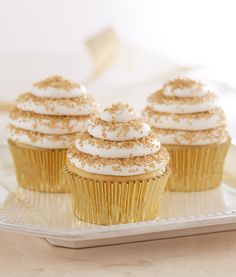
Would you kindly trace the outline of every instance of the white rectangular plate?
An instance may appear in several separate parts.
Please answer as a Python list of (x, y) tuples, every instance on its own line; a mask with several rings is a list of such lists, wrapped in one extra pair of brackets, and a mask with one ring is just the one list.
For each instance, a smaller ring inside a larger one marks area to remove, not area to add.
[(79, 248), (122, 243), (191, 235), (228, 230), (236, 229), (236, 173), (234, 167), (236, 160), (236, 146), (231, 145), (226, 161), (223, 181), (220, 187), (212, 190), (200, 192), (183, 193), (165, 192), (160, 215), (159, 218), (153, 221), (119, 225), (107, 226), (99, 226), (86, 223), (78, 220), (73, 214), (70, 194), (56, 194), (32, 192), (18, 187), (15, 177), (12, 162), (6, 146), (1, 146), (0, 179), (0, 229), (3, 229), (45, 237), (53, 245), (75, 248)]

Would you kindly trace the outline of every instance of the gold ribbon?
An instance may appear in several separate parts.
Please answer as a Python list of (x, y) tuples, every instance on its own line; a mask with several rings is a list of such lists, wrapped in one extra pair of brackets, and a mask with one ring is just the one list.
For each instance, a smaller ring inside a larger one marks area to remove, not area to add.
[(12, 108), (13, 104), (6, 102), (0, 102), (0, 112), (7, 112)]
[(86, 83), (93, 81), (98, 78), (98, 76), (102, 74), (113, 62), (119, 50), (120, 46), (120, 45), (119, 41), (115, 32), (112, 28), (109, 28), (92, 37), (85, 41), (86, 48), (87, 48), (93, 61), (93, 68), (89, 77)]

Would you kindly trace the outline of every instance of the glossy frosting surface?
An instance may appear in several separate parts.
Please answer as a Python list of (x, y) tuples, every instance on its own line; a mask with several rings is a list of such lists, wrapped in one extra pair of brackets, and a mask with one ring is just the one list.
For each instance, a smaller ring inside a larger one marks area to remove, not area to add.
[(32, 91), (21, 95), (17, 98), (15, 108), (11, 111), (9, 119), (8, 137), (13, 140), (33, 146), (45, 148), (66, 148), (71, 144), (76, 133), (81, 131), (86, 125), (89, 119), (96, 111), (97, 105), (93, 97), (87, 94), (86, 90), (83, 86), (58, 76), (54, 76), (33, 85)]
[(218, 98), (215, 93), (208, 91), (202, 83), (188, 78), (181, 78), (179, 77), (166, 83), (161, 89), (151, 95), (148, 99), (148, 103), (146, 108), (143, 112), (143, 117), (145, 118), (146, 122), (150, 124), (162, 143), (165, 144), (201, 145), (224, 142), (228, 139), (228, 135), (226, 129), (225, 117), (223, 112), (218, 103)]
[(68, 155), (68, 162), (77, 168), (85, 171), (91, 173), (106, 175), (123, 176), (129, 176), (148, 173), (149, 172), (158, 171), (160, 175), (164, 173), (169, 160), (169, 156), (165, 148), (161, 147), (160, 142), (153, 132), (151, 132), (150, 127), (135, 115), (134, 110), (126, 104), (116, 103), (104, 110), (99, 117), (90, 120), (86, 131), (80, 133), (77, 138), (73, 146), (69, 148)]

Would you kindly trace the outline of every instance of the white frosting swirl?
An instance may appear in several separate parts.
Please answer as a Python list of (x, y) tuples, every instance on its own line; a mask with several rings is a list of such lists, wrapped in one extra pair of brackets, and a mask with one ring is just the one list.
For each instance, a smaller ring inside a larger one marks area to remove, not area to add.
[(53, 115), (79, 115), (83, 116), (88, 115), (97, 111), (97, 105), (94, 99), (90, 96), (81, 97), (68, 99), (60, 99), (46, 98), (39, 101), (37, 97), (31, 97), (31, 94), (25, 94), (22, 96), (29, 96), (27, 97), (20, 97), (15, 106), (20, 110), (25, 111), (30, 111), (38, 114)]
[(76, 133), (82, 130), (86, 125), (88, 120), (96, 110), (97, 106), (93, 98), (86, 94), (86, 89), (79, 85), (64, 79), (58, 76), (55, 76), (39, 83), (34, 86), (32, 93), (26, 93), (19, 96), (16, 102), (16, 107), (10, 112), (10, 128), (8, 128), (8, 134), (9, 138), (26, 144), (38, 147), (55, 149), (58, 148), (67, 148), (70, 144)]
[(147, 108), (143, 112), (143, 116), (146, 121), (152, 126), (156, 128), (170, 129), (187, 130), (191, 131), (200, 130), (204, 130), (208, 129), (217, 128), (220, 122), (225, 119), (223, 112), (220, 108), (218, 109), (212, 110), (209, 112), (198, 113), (186, 114), (179, 114), (165, 113), (153, 112), (151, 109)]
[(126, 142), (111, 141), (107, 140), (106, 142), (102, 141), (101, 140), (91, 136), (86, 132), (84, 133), (80, 133), (75, 143), (75, 146), (78, 151), (92, 155), (101, 157), (106, 158), (127, 158), (132, 156), (136, 157), (139, 156), (150, 155), (156, 153), (160, 150), (160, 142), (156, 136), (151, 135), (147, 137), (148, 138), (143, 140), (141, 139), (133, 141), (130, 141), (127, 148)]
[[(166, 170), (167, 165), (169, 160), (169, 157), (166, 150), (166, 154), (164, 158), (160, 156), (158, 162), (158, 159), (151, 162), (147, 162), (143, 165), (139, 165), (133, 164), (131, 158), (129, 161), (129, 165), (120, 165), (120, 164), (115, 162), (115, 160), (113, 164), (106, 164), (98, 166), (97, 167), (95, 163), (93, 164), (89, 164), (85, 162), (79, 158), (74, 157), (69, 151), (67, 158), (68, 157), (69, 162), (77, 168), (89, 173), (105, 175), (120, 176), (132, 176), (136, 175), (145, 174), (149, 172), (157, 171), (159, 176), (163, 174)], [(114, 170), (114, 168), (119, 168), (119, 170)]]
[(54, 149), (63, 149), (68, 148), (70, 144), (74, 141), (76, 135), (75, 133), (62, 135), (55, 135), (45, 134), (37, 132), (34, 132), (22, 129), (19, 129), (13, 126), (9, 125), (7, 129), (8, 137), (10, 139), (14, 141), (18, 142), (32, 146), (41, 148)]
[(103, 110), (100, 115), (100, 119), (107, 122), (128, 122), (135, 119), (136, 117), (134, 110), (130, 108), (127, 104), (123, 104), (123, 106), (118, 110), (113, 112), (113, 113), (108, 109)]
[[(131, 125), (129, 129), (128, 130), (124, 128), (123, 124), (115, 123), (109, 124), (104, 126), (102, 122), (103, 121), (97, 120), (95, 122), (90, 121), (88, 124), (88, 130), (89, 134), (95, 137), (100, 139), (104, 139), (113, 141), (117, 141), (130, 140), (142, 138), (147, 136), (150, 132), (150, 127), (148, 124), (136, 120), (131, 123), (128, 122), (128, 125)], [(135, 127), (136, 123), (140, 125), (138, 130), (136, 126)]]
[(89, 118), (88, 116), (82, 117), (81, 116), (77, 117), (68, 117), (64, 118), (60, 117), (55, 117), (51, 118), (51, 116), (40, 117), (40, 118), (33, 114), (32, 113), (32, 117), (26, 117), (22, 116), (11, 118), (10, 116), (9, 121), (10, 125), (14, 126), (18, 128), (27, 130), (31, 131), (35, 131), (46, 134), (62, 134), (75, 133), (81, 131), (86, 125)]
[(164, 144), (171, 144), (192, 145), (206, 145), (216, 143), (223, 143), (227, 141), (228, 139), (228, 135), (226, 129), (223, 127), (213, 128), (215, 129), (203, 130), (193, 131), (190, 133), (189, 131), (181, 130), (173, 130), (169, 133), (167, 129), (154, 129), (159, 140)]
[(207, 101), (199, 103), (192, 104), (190, 103), (161, 103), (148, 101), (148, 107), (154, 110), (154, 111), (166, 113), (178, 113), (182, 114), (189, 113), (193, 113), (202, 112), (210, 110), (215, 109), (218, 107), (218, 104), (216, 100), (209, 100), (211, 101)]
[[(210, 144), (225, 141), (225, 135), (226, 131), (224, 113), (219, 107), (217, 102), (218, 98), (215, 94), (204, 89), (202, 84), (193, 80), (185, 78), (177, 78), (164, 85), (162, 89), (151, 95), (148, 100), (147, 108), (144, 110), (143, 115), (146, 121), (160, 133), (158, 135), (161, 143), (168, 144), (201, 145)], [(224, 137), (220, 137), (224, 132)], [(220, 132), (222, 127), (224, 131)], [(168, 130), (173, 130), (172, 132), (168, 132)]]
[(85, 87), (82, 85), (79, 86), (81, 87), (70, 89), (69, 91), (64, 89), (59, 89), (51, 87), (43, 88), (43, 89), (36, 86), (33, 86), (31, 90), (32, 95), (42, 98), (56, 98), (54, 99), (61, 98), (73, 98), (87, 95), (87, 91)]
[(209, 92), (207, 90), (203, 88), (203, 85), (201, 85), (197, 83), (198, 84), (194, 84), (190, 87), (184, 88), (176, 88), (170, 85), (167, 85), (163, 87), (163, 94), (166, 96), (186, 97), (200, 97), (205, 95)]
[(161, 175), (165, 170), (168, 163), (169, 157), (165, 149), (161, 149), (159, 140), (150, 131), (150, 127), (139, 119), (136, 118), (130, 106), (124, 107), (124, 104), (114, 104), (103, 111), (101, 116), (90, 121), (86, 132), (81, 132), (78, 136), (74, 144), (69, 151), (68, 156), (68, 162), (78, 169), (83, 170), (90, 173), (106, 175), (123, 176), (131, 176), (156, 171)]
[(134, 111), (131, 107), (126, 104), (119, 103), (117, 104), (113, 104), (112, 106), (105, 109), (101, 112), (100, 117), (94, 120), (89, 122), (88, 126), (88, 130), (89, 134), (96, 138), (109, 140), (113, 141), (117, 141), (130, 140), (142, 138), (147, 136), (150, 132), (150, 126), (138, 119), (137, 119)]

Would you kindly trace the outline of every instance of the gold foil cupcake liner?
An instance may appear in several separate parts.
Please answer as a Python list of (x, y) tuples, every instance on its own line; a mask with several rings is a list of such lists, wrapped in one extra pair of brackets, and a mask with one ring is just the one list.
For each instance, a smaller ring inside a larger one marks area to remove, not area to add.
[(230, 145), (230, 140), (225, 143), (199, 146), (192, 146), (170, 145), (165, 145), (170, 155), (170, 162), (171, 174), (169, 179), (167, 185), (166, 189), (170, 191), (189, 191), (187, 192), (206, 190), (219, 186), (221, 182), (223, 173), (224, 162), (228, 149)]
[(121, 182), (109, 180), (104, 181), (91, 178), (85, 178), (69, 171), (66, 165), (64, 169), (68, 184), (72, 193), (72, 201), (75, 215), (81, 220), (87, 222), (95, 224), (106, 225), (126, 223), (152, 220), (156, 218), (159, 212), (161, 201), (169, 174), (168, 168), (165, 173), (161, 176), (144, 180), (122, 181)]
[(69, 191), (63, 171), (63, 167), (66, 161), (66, 149), (50, 149), (28, 146), (24, 144), (8, 140), (8, 143), (13, 157), (16, 175), (19, 185), (24, 188), (35, 191), (44, 192), (69, 192)]

